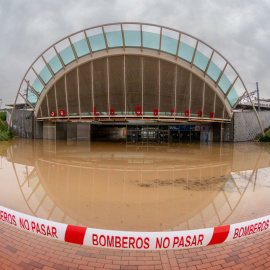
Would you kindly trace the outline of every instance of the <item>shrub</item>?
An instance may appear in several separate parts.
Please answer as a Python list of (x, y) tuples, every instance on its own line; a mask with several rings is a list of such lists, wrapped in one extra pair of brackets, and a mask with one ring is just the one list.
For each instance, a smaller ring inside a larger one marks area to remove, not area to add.
[(261, 142), (270, 142), (270, 131), (266, 132), (264, 137), (262, 136), (261, 135), (258, 141)]
[(0, 120), (0, 141), (4, 141), (14, 138), (14, 136), (11, 130), (8, 130), (8, 127), (3, 123), (1, 119)]
[(5, 111), (1, 111), (0, 114), (0, 118), (2, 121), (6, 121), (6, 112)]

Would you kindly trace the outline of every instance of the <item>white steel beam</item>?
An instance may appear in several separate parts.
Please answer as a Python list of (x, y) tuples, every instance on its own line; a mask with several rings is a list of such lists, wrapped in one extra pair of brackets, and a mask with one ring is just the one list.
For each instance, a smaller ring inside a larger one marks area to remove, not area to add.
[(81, 110), (80, 95), (80, 80), (79, 71), (79, 67), (77, 67), (77, 82), (78, 94), (78, 98), (79, 112), (80, 117), (81, 115)]
[(59, 60), (61, 63), (64, 70), (65, 70), (65, 65), (62, 58), (58, 52), (55, 46), (53, 46), (54, 49), (57, 55)]
[(238, 76), (237, 76), (234, 81), (229, 88), (225, 95), (225, 97), (226, 99), (229, 94), (234, 85), (238, 78)]
[(109, 69), (109, 60), (108, 56), (106, 60), (107, 67), (106, 65), (107, 73), (107, 84), (108, 100), (108, 105), (107, 103), (108, 107), (108, 114), (110, 119), (110, 84)]
[(178, 59), (178, 55), (180, 43), (181, 36), (181, 32), (179, 32), (178, 45), (177, 44), (176, 58), (175, 57), (176, 61)]
[(124, 52), (125, 50), (125, 42), (124, 35), (123, 26), (121, 23), (121, 31), (122, 35), (123, 47)]
[(91, 86), (92, 90), (92, 97), (93, 109), (93, 113), (94, 111), (95, 102), (94, 95), (94, 81), (93, 70), (94, 68), (93, 61), (91, 61), (91, 78), (92, 88)]
[(140, 28), (141, 38), (141, 52), (143, 52), (143, 35), (142, 28), (142, 24), (140, 24)]
[(35, 95), (36, 95), (39, 100), (40, 98), (40, 96), (35, 90), (29, 83), (26, 79), (24, 79), (27, 84)]
[(175, 112), (174, 112), (176, 115), (177, 105), (177, 72), (178, 74), (177, 69), (177, 65), (175, 65), (175, 97), (174, 108)]
[(215, 92), (214, 101), (214, 109), (213, 110), (214, 114), (214, 118), (217, 118), (215, 117), (216, 115), (216, 101), (217, 95)]
[(161, 48), (162, 36), (162, 26), (160, 29), (160, 37), (159, 50), (159, 56), (161, 52)]
[(46, 85), (44, 81), (43, 80), (35, 70), (33, 66), (32, 65), (32, 70), (33, 70), (35, 74), (38, 78), (46, 90)]
[(206, 68), (204, 72), (204, 78), (206, 76), (208, 69), (212, 60), (214, 54), (214, 50), (213, 49), (211, 56), (209, 60)]
[(191, 102), (192, 88), (192, 72), (190, 72), (189, 88), (189, 114), (190, 116), (191, 108)]
[(51, 68), (45, 59), (43, 55), (42, 54), (42, 58), (49, 71), (54, 79), (55, 79), (54, 73), (53, 72)]
[(30, 107), (35, 111), (35, 109), (31, 103), (20, 93), (19, 94)]
[(90, 54), (91, 58), (92, 56), (92, 50), (89, 40), (85, 31), (84, 32), (85, 38), (87, 43)]
[(191, 68), (192, 68), (194, 61), (197, 49), (198, 45), (198, 39), (196, 43), (196, 44), (193, 55), (191, 63)]
[(158, 60), (158, 64), (159, 76), (158, 74), (159, 80), (159, 93), (158, 106), (158, 110), (160, 113), (160, 99), (161, 85), (161, 71), (160, 60)]
[(203, 118), (205, 103), (205, 80), (203, 83), (203, 94), (202, 107), (202, 116)]
[(49, 107), (48, 94), (47, 92), (46, 96), (47, 108), (48, 113), (48, 117), (51, 118)]
[(125, 118), (127, 114), (127, 100), (126, 85), (126, 69), (125, 60), (126, 56), (124, 54), (123, 60), (124, 58), (124, 86), (125, 100)]
[(55, 98), (56, 105), (56, 109), (57, 113), (56, 111), (58, 118), (59, 116), (59, 111), (58, 104), (57, 93), (56, 84), (54, 84)]
[(70, 36), (68, 39), (73, 52), (76, 62), (78, 63), (78, 57), (75, 49), (72, 42), (71, 41)]
[(220, 80), (223, 75), (228, 64), (228, 63), (227, 61), (222, 71), (219, 76), (217, 81), (215, 85), (216, 85), (217, 88), (218, 85)]
[(144, 63), (143, 59), (144, 60), (142, 56), (141, 57), (141, 62), (142, 76), (142, 114), (144, 114), (144, 86), (143, 88), (144, 82), (144, 72), (143, 74), (144, 70)]
[(106, 46), (106, 50), (108, 54), (108, 45), (106, 36), (103, 25), (102, 28), (105, 44)]
[(65, 90), (66, 100), (66, 104), (67, 114), (69, 118), (69, 106), (68, 99), (67, 84), (67, 80), (66, 76), (67, 78), (66, 73), (64, 78), (65, 82)]

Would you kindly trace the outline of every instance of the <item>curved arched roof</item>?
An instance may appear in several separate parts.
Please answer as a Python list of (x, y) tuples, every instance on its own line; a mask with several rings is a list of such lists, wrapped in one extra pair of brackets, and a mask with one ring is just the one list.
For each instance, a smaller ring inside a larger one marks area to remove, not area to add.
[[(218, 52), (206, 43), (187, 34), (167, 27), (157, 25), (138, 23), (117, 23), (97, 26), (80, 31), (58, 41), (41, 54), (28, 69), (21, 83), (17, 96), (21, 95), (35, 111), (35, 115), (41, 118), (47, 118), (51, 116), (42, 117), (41, 109), (42, 103), (47, 104), (46, 110), (50, 111), (47, 95), (60, 79), (64, 77), (73, 70), (80, 67), (89, 62), (95, 62), (102, 58), (107, 58), (120, 55), (125, 56), (149, 57), (161, 60), (161, 63), (168, 62), (175, 66), (188, 71), (190, 75), (190, 86), (193, 75), (213, 90), (215, 97), (213, 101), (215, 107), (218, 99), (220, 106), (220, 110), (226, 111), (227, 117), (222, 116), (218, 119), (230, 119), (232, 115), (232, 110), (238, 103), (245, 92), (246, 88), (241, 78), (233, 66)], [(205, 104), (210, 95), (201, 94), (202, 103)], [(205, 86), (198, 89), (193, 88), (190, 92), (196, 95), (196, 91), (204, 91)], [(28, 96), (24, 98), (23, 91), (28, 87)], [(191, 96), (187, 101), (186, 109), (190, 108)], [(82, 116), (79, 109), (78, 115)], [(160, 69), (160, 63), (156, 66)], [(66, 89), (66, 100), (68, 99)], [(106, 76), (109, 77), (109, 70)], [(186, 116), (179, 112), (179, 115)], [(170, 72), (175, 72), (173, 68)], [(125, 110), (125, 116), (128, 110)], [(160, 83), (160, 78), (157, 84)]]

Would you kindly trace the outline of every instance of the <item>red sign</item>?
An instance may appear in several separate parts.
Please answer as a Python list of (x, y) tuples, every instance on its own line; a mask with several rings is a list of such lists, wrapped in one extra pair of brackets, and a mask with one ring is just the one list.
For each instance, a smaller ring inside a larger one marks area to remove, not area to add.
[[(142, 114), (142, 107), (138, 105), (138, 106), (135, 107), (135, 113), (137, 116), (141, 116)], [(153, 115), (156, 116), (160, 115), (159, 114), (159, 111), (156, 107), (153, 111)], [(59, 115), (60, 117), (64, 117), (65, 115), (65, 110), (59, 110)], [(114, 108), (110, 108), (110, 110), (109, 115), (115, 116), (115, 110)], [(186, 117), (188, 117), (190, 116), (190, 112), (187, 108), (184, 113)], [(198, 117), (203, 117), (203, 111), (199, 110), (201, 111), (198, 111)], [(99, 116), (99, 114), (96, 110), (96, 108), (94, 105), (94, 114), (95, 116)], [(50, 112), (51, 117), (55, 117), (56, 113), (53, 111)], [(171, 109), (171, 115), (172, 117), (176, 109)], [(210, 114), (210, 118), (214, 118), (214, 112), (211, 112)]]
[(65, 110), (59, 110), (59, 115), (63, 117), (65, 116)]

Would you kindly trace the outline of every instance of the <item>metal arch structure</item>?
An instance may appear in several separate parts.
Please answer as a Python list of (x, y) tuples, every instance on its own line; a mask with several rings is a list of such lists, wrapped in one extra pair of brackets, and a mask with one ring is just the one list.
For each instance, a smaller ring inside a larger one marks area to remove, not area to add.
[[(66, 118), (94, 118), (92, 114), (82, 115), (80, 103), (80, 80), (79, 68), (89, 62), (92, 67), (92, 74), (88, 75), (92, 77), (92, 106), (94, 111), (93, 81), (95, 78), (93, 74), (93, 63), (100, 59), (106, 59), (107, 79), (107, 91), (108, 99), (110, 98), (109, 61), (115, 56), (124, 56), (124, 80), (125, 110), (119, 117), (132, 117), (127, 113), (126, 86), (125, 76), (126, 71), (125, 60), (128, 56), (149, 57), (158, 60), (158, 107), (161, 99), (160, 94), (160, 63), (167, 62), (176, 67), (170, 71), (177, 73), (178, 68), (188, 71), (190, 75), (188, 90), (190, 94), (186, 109), (190, 109), (192, 98), (191, 94), (202, 91), (201, 110), (203, 110), (207, 98), (204, 93), (206, 87), (210, 87), (214, 93), (213, 106), (215, 112), (217, 100), (223, 107), (223, 115), (219, 117), (207, 117), (198, 114), (186, 116), (184, 112), (179, 112), (173, 115), (165, 114), (163, 118), (170, 119), (176, 119), (218, 121), (230, 120), (233, 114), (233, 110), (241, 100), (244, 94), (248, 95), (262, 132), (264, 134), (260, 120), (243, 80), (229, 61), (216, 50), (204, 42), (188, 34), (165, 26), (143, 23), (126, 22), (101, 25), (81, 30), (62, 39), (52, 45), (41, 54), (37, 58), (28, 69), (23, 78), (18, 90), (9, 123), (10, 128), (16, 103), (20, 95), (34, 111), (35, 116), (41, 120), (60, 118), (58, 105), (56, 84), (59, 80), (64, 78), (64, 86), (66, 109), (67, 113)], [(78, 99), (78, 112), (74, 115), (69, 114), (69, 107), (67, 89), (67, 74), (75, 70), (76, 76), (77, 88), (75, 93)], [(50, 107), (48, 99), (48, 92), (54, 89), (56, 115), (53, 118), (50, 114)], [(203, 81), (203, 87), (196, 91), (191, 89), (193, 75)], [(21, 93), (26, 85), (30, 88), (28, 99)], [(43, 117), (41, 107), (43, 103), (47, 106), (45, 115)], [(143, 78), (141, 88), (143, 100), (144, 93)], [(109, 110), (102, 118), (110, 117)], [(142, 59), (142, 78), (144, 73)], [(229, 117), (224, 117), (225, 110)], [(177, 102), (175, 93), (175, 104)], [(147, 116), (143, 114), (142, 118)]]

